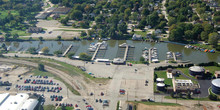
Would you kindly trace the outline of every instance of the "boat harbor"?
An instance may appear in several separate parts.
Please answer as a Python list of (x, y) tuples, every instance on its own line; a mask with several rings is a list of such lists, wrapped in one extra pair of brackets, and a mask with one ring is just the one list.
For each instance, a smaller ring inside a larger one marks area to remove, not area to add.
[(146, 46), (143, 50), (143, 52), (142, 57), (146, 60), (144, 61), (148, 61), (150, 63), (158, 63), (159, 61), (158, 55), (157, 48), (153, 47), (155, 48), (149, 48), (149, 50)]
[[(176, 61), (180, 60), (185, 61), (189, 60), (195, 63), (200, 63), (201, 61), (205, 61), (207, 62), (212, 61), (216, 61), (220, 62), (220, 57), (218, 53), (214, 53), (198, 51), (193, 49), (188, 49), (181, 45), (159, 42), (161, 43), (154, 43), (137, 41), (125, 40), (127, 41), (119, 40), (108, 40), (105, 45), (101, 45), (97, 51), (95, 57), (94, 56), (94, 61), (97, 59), (108, 59), (112, 61), (116, 58), (118, 58), (123, 59), (119, 61), (123, 61), (124, 59), (127, 61), (139, 61), (142, 56), (144, 57), (146, 61), (149, 61), (149, 57), (147, 52), (146, 57), (143, 56), (143, 50), (149, 51), (149, 48), (157, 48), (157, 56), (159, 61), (169, 59), (174, 61), (173, 57), (173, 54), (167, 56), (167, 52), (174, 52), (176, 55)], [(92, 41), (45, 41), (39, 42), (41, 41), (23, 42), (1, 42), (0, 44), (5, 43), (6, 47), (7, 48), (11, 50), (8, 50), (14, 53), (23, 53), (29, 49), (31, 47), (35, 47), (37, 53), (43, 49), (41, 48), (48, 47), (49, 49), (48, 55), (49, 54), (53, 55), (54, 52), (59, 50), (62, 51), (62, 54), (67, 54), (71, 52), (75, 52), (75, 56), (79, 56), (81, 52), (82, 53), (86, 53), (92, 57), (94, 54), (96, 49), (97, 49), (95, 45), (98, 45), (95, 43), (103, 43), (96, 40)], [(95, 50), (89, 50), (90, 46), (91, 46), (94, 45)], [(181, 55), (177, 54), (178, 52), (182, 54), (182, 58)], [(69, 48), (71, 44), (72, 44), (72, 48)], [(128, 45), (127, 47), (125, 46)], [(144, 48), (146, 47), (147, 49)]]

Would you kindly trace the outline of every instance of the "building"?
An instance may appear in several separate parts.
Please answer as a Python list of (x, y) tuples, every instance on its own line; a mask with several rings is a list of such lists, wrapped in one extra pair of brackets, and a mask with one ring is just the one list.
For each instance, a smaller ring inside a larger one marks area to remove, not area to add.
[(1, 36), (0, 34), (0, 42), (4, 41), (4, 36)]
[(220, 71), (215, 71), (215, 76), (216, 78), (220, 78)]
[(112, 63), (115, 64), (125, 64), (125, 61), (123, 59), (119, 58), (114, 58)]
[(191, 74), (193, 76), (200, 75), (204, 75), (205, 71), (206, 70), (202, 67), (198, 66), (193, 66), (189, 68), (189, 74)]
[(43, 32), (43, 28), (39, 27), (29, 27), (27, 31), (29, 33), (39, 33)]
[(5, 94), (0, 94), (0, 110), (34, 110), (37, 106), (39, 101), (37, 100), (39, 99), (29, 97), (32, 95), (25, 93), (19, 93), (16, 95), (11, 95), (8, 93), (3, 93)]
[(162, 91), (166, 90), (165, 89), (165, 84), (163, 83), (157, 83), (157, 90)]
[(65, 7), (57, 7), (59, 8), (55, 8), (52, 12), (52, 14), (68, 14), (68, 12), (69, 12), (71, 8)]
[(176, 79), (172, 78), (174, 79), (172, 79), (173, 87), (167, 87), (167, 91), (168, 93), (173, 92), (178, 92), (176, 93), (181, 92), (185, 92), (185, 93), (189, 92), (189, 91), (194, 93), (198, 93), (199, 86), (197, 84), (193, 84), (191, 80)]
[(220, 95), (220, 79), (215, 79), (213, 80), (212, 80), (211, 84), (212, 82), (212, 92), (216, 94)]
[(142, 36), (140, 35), (135, 34), (132, 36), (132, 40), (142, 40)]
[(34, 17), (37, 19), (45, 19), (52, 13), (45, 12), (44, 13), (40, 13)]

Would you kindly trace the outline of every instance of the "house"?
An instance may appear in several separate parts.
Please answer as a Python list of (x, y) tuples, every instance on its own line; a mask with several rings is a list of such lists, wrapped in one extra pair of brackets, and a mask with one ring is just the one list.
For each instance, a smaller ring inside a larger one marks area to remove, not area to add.
[(4, 37), (0, 35), (0, 40), (1, 42), (4, 41)]
[(57, 19), (61, 17), (60, 16), (59, 14), (55, 14), (51, 17), (55, 20)]
[(220, 78), (220, 71), (215, 71), (215, 76), (216, 78)]
[(43, 28), (39, 27), (29, 27), (27, 31), (29, 33), (39, 33), (43, 32)]
[(132, 40), (142, 40), (142, 36), (140, 35), (135, 34), (132, 36)]
[(36, 19), (45, 19), (52, 13), (45, 12), (43, 13), (41, 13), (35, 16)]

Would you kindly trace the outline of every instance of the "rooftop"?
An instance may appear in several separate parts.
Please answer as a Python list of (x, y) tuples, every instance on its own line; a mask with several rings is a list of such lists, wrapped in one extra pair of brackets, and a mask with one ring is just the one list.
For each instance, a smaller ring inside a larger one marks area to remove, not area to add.
[(214, 79), (213, 81), (212, 79), (212, 84), (215, 86), (220, 87), (220, 79)]
[(189, 70), (197, 72), (204, 72), (206, 70), (202, 67), (198, 66), (193, 66), (189, 68)]

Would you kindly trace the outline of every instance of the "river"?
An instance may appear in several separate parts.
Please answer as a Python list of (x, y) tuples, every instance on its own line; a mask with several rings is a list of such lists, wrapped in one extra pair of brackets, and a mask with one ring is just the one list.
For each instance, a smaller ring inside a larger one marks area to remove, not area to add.
[[(114, 58), (120, 56), (120, 50), (118, 47), (119, 44), (126, 43), (132, 45), (136, 46), (135, 47), (129, 54), (131, 54), (129, 59), (132, 60), (138, 61), (142, 55), (142, 51), (145, 47), (149, 48), (151, 47), (155, 47), (159, 50), (158, 51), (159, 60), (165, 60), (166, 58), (166, 52), (168, 51), (179, 52), (183, 54), (182, 60), (189, 60), (194, 63), (198, 63), (207, 62), (211, 61), (220, 62), (220, 54), (218, 53), (207, 53), (196, 50), (184, 48), (184, 46), (170, 43), (163, 43), (165, 42), (158, 43), (154, 43), (138, 41), (124, 40), (109, 40), (108, 42), (107, 40), (108, 46), (108, 47), (106, 51), (101, 51), (98, 57), (112, 60)], [(90, 41), (84, 40), (82, 41), (41, 41), (21, 42), (5, 42), (6, 45), (11, 47), (9, 51), (25, 51), (30, 47), (34, 47), (38, 49), (37, 51), (39, 51), (44, 47), (49, 47), (50, 51), (49, 53), (51, 54), (55, 51), (57, 50), (61, 50), (63, 52), (67, 49), (70, 44), (73, 44), (73, 48), (69, 51), (72, 51), (76, 53), (75, 55), (78, 55), (83, 52), (89, 53), (90, 55), (94, 54), (87, 51), (88, 48), (91, 43), (95, 43), (99, 41), (95, 40), (96, 41)], [(2, 43), (1, 41), (0, 46)]]

